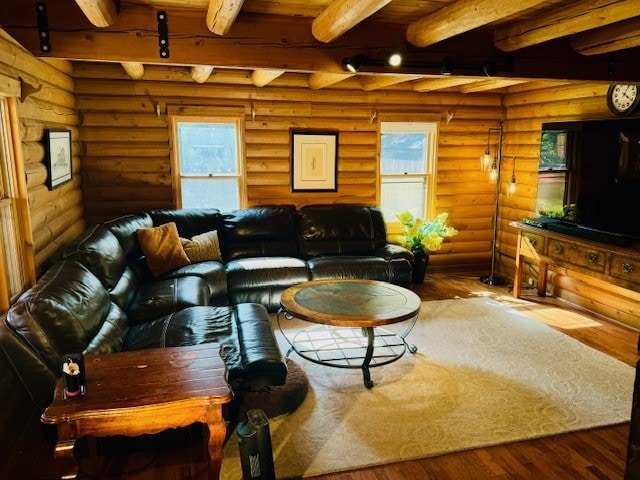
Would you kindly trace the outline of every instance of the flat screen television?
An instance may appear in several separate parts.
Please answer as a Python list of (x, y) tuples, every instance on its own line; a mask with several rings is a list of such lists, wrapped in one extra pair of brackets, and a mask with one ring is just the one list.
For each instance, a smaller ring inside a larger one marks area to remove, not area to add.
[(553, 123), (543, 123), (541, 137), (539, 176), (536, 211), (545, 221), (541, 222), (546, 228), (603, 242), (626, 246), (640, 242), (640, 118)]

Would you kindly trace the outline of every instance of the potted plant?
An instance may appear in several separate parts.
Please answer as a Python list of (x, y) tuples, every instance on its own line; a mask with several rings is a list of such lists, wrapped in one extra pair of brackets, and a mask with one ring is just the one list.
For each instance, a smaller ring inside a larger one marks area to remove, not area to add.
[(423, 283), (429, 256), (429, 252), (440, 250), (442, 246), (444, 239), (455, 235), (459, 232), (454, 228), (447, 225), (448, 213), (444, 212), (439, 214), (431, 222), (414, 216), (411, 212), (406, 211), (396, 215), (403, 228), (403, 234), (396, 238), (400, 244), (411, 251), (414, 255), (414, 261), (412, 265), (412, 283), (419, 284)]

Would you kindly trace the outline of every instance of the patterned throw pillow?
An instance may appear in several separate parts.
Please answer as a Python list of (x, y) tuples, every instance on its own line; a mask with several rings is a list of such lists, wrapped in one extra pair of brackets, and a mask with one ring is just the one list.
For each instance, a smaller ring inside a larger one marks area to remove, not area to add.
[(190, 239), (182, 238), (179, 239), (186, 254), (192, 263), (196, 263), (211, 260), (215, 260), (222, 261), (222, 257), (217, 232), (218, 231), (214, 230), (194, 236)]
[(136, 231), (141, 248), (145, 256), (147, 264), (152, 273), (157, 276), (174, 269), (187, 265), (191, 263), (182, 246), (180, 240), (175, 222), (170, 222), (157, 227), (136, 229)]

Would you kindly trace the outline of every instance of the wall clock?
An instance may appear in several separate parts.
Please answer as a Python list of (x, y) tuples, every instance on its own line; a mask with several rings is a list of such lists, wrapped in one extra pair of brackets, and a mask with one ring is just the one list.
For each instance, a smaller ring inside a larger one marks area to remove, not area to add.
[(612, 113), (618, 116), (626, 116), (631, 114), (638, 106), (640, 102), (640, 93), (637, 85), (628, 85), (616, 84), (610, 86), (607, 93), (607, 104)]

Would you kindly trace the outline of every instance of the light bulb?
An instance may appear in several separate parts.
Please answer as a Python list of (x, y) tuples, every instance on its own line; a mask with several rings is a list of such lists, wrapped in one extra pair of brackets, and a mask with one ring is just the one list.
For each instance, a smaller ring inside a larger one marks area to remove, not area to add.
[(491, 156), (489, 147), (487, 147), (484, 154), (480, 157), (481, 166), (481, 170), (484, 171), (488, 171), (491, 165), (493, 160)]
[(397, 67), (401, 65), (403, 59), (401, 54), (396, 52), (391, 54), (388, 58), (388, 63), (390, 66)]
[(508, 189), (508, 195), (510, 196), (514, 195), (517, 189), (517, 185), (516, 180), (514, 172), (511, 177), (510, 184), (509, 182)]
[(493, 164), (489, 174), (489, 179), (490, 183), (495, 184), (498, 180), (498, 172), (497, 167)]

